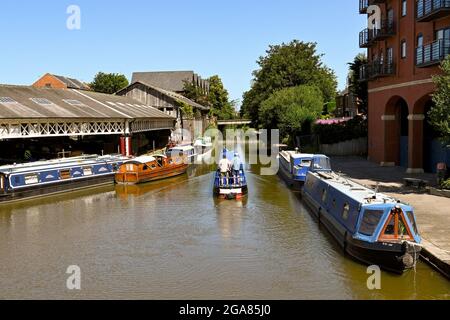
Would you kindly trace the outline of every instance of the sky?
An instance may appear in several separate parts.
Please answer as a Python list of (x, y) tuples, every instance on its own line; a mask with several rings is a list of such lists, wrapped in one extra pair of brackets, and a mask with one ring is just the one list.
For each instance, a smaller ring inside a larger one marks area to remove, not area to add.
[[(323, 60), (326, 65), (335, 71), (339, 81), (339, 89), (344, 89), (348, 70), (347, 64), (362, 50), (358, 45), (358, 34), (366, 23), (364, 17), (358, 13), (358, 0), (208, 0), (129, 0), (125, 1), (113, 0), (0, 0), (0, 84), (30, 85), (47, 72), (72, 77), (89, 83), (98, 71), (125, 74), (130, 81), (134, 71), (154, 71), (193, 70), (204, 78), (217, 74), (221, 77), (232, 98), (242, 100), (242, 94), (250, 88), (253, 70), (258, 68), (257, 59), (264, 54), (270, 44), (287, 43), (294, 39), (317, 42), (319, 53), (324, 54)], [(69, 5), (77, 5), (81, 10), (80, 30), (67, 29), (67, 21), (70, 16), (67, 12)]]

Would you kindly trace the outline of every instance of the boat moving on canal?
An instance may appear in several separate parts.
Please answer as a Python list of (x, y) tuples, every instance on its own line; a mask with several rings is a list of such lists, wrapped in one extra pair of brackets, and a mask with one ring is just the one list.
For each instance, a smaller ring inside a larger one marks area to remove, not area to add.
[(281, 151), (279, 154), (279, 169), (278, 174), (286, 183), (289, 187), (296, 191), (301, 191), (306, 179), (307, 174), (310, 168), (312, 160), (314, 156), (313, 154), (308, 154), (300, 153), (298, 148), (294, 151)]
[(238, 157), (238, 153), (224, 149), (222, 155), (222, 161), (226, 159), (228, 163), (228, 168), (227, 172), (221, 172), (220, 165), (214, 176), (214, 186), (213, 190), (215, 196), (224, 199), (232, 200), (234, 199), (238, 200), (242, 198), (248, 194), (248, 188), (247, 181), (244, 169), (244, 165), (242, 161), (240, 161), (239, 170), (233, 170), (233, 160)]
[(105, 156), (91, 155), (85, 155), (78, 157), (73, 157), (3, 166), (0, 167), (0, 203), (6, 203), (48, 196), (65, 192), (76, 191), (88, 188), (101, 186), (114, 183), (114, 176), (120, 165), (129, 158), (118, 155), (109, 155)]
[(187, 170), (189, 165), (185, 156), (182, 152), (181, 154), (171, 156), (161, 155), (143, 156), (132, 159), (123, 163), (116, 174), (115, 179), (116, 183), (121, 184), (137, 184), (149, 182), (168, 178), (184, 174)]
[(421, 238), (418, 232), (414, 211), (412, 207), (388, 196), (367, 188), (335, 173), (331, 169), (329, 159), (314, 157), (303, 190), (303, 197), (318, 219), (319, 223), (323, 224), (349, 255), (364, 263), (371, 265), (376, 265), (386, 270), (397, 273), (401, 273), (414, 267), (419, 258), (421, 250)]

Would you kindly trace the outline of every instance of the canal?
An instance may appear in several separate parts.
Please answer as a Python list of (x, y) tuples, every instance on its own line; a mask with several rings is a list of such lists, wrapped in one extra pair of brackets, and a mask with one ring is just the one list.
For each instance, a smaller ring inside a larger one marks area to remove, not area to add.
[[(212, 197), (212, 175), (210, 166), (192, 167), (188, 175), (142, 186), (115, 186), (57, 197), (50, 199), (0, 207), (0, 298), (73, 299), (85, 298), (112, 299), (450, 299), (450, 283), (422, 261), (416, 269), (401, 276), (382, 272), (381, 290), (368, 291), (366, 267), (345, 255), (323, 228), (318, 226), (296, 193), (291, 192), (277, 176), (260, 176), (258, 166), (248, 166), (249, 196), (241, 201), (219, 201)], [(67, 267), (75, 264), (81, 268), (81, 291), (69, 291), (66, 287)]]

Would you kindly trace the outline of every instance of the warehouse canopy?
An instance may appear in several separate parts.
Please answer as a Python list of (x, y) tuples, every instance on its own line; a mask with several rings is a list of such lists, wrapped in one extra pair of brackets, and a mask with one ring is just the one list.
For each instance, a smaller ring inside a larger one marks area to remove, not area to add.
[(172, 117), (163, 112), (151, 107), (142, 104), (128, 97), (104, 94), (100, 93), (70, 89), (48, 89), (23, 86), (18, 86), (0, 85), (0, 118), (4, 119), (55, 118), (86, 118), (105, 119), (118, 118), (125, 119), (148, 118), (171, 119)]
[(157, 130), (174, 129), (175, 118), (155, 108), (144, 105), (129, 97), (112, 95), (72, 89), (59, 89), (39, 88), (23, 86), (0, 85), (0, 139), (27, 137), (113, 134), (127, 134)]

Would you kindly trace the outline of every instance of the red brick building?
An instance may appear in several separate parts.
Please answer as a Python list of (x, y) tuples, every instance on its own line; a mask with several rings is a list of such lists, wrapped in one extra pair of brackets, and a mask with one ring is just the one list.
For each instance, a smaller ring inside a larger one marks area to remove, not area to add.
[(66, 89), (87, 90), (87, 91), (91, 90), (88, 85), (76, 79), (71, 78), (47, 73), (35, 82), (32, 86), (38, 88)]
[(431, 76), (440, 73), (439, 64), (450, 52), (450, 0), (359, 0), (360, 13), (373, 18), (372, 13), (376, 15), (370, 6), (375, 5), (380, 8), (381, 19), (368, 19), (376, 22), (360, 33), (360, 48), (367, 48), (369, 64), (362, 67), (360, 71), (360, 81), (369, 81), (369, 159), (378, 162), (384, 166), (402, 165), (411, 173), (433, 171), (437, 162), (448, 159), (449, 151), (436, 140), (433, 131), (427, 120), (427, 114), (432, 105), (431, 95), (435, 89)]

